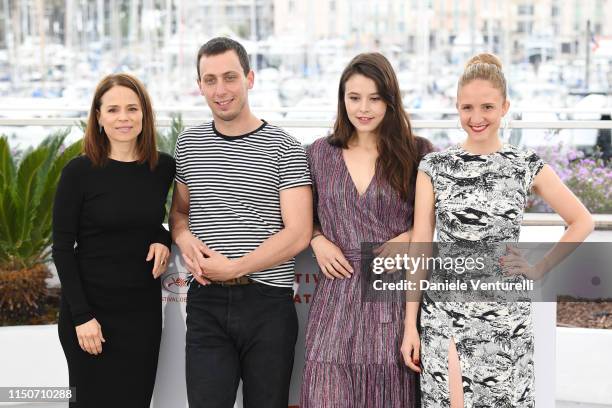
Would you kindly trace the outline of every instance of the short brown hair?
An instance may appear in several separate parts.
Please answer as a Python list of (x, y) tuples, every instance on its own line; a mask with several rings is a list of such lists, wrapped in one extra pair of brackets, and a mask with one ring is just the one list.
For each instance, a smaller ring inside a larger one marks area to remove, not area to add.
[(203, 56), (212, 56), (221, 54), (233, 50), (237, 55), (245, 76), (251, 71), (248, 55), (244, 47), (238, 42), (226, 37), (216, 37), (203, 44), (198, 52), (196, 66), (198, 77), (198, 81), (200, 81), (200, 61)]
[(89, 113), (83, 144), (83, 152), (92, 162), (96, 166), (102, 166), (107, 163), (110, 152), (110, 143), (99, 124), (97, 115), (100, 110), (102, 96), (114, 86), (123, 86), (135, 92), (139, 99), (143, 114), (142, 121), (142, 130), (137, 139), (138, 163), (148, 162), (152, 171), (156, 167), (158, 160), (156, 141), (155, 118), (150, 98), (144, 86), (137, 78), (125, 73), (107, 75), (99, 83), (96, 88)]

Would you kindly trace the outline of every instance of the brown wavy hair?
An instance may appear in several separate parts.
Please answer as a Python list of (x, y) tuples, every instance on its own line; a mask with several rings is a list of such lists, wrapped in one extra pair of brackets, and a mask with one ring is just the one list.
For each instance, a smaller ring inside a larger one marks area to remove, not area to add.
[(98, 121), (98, 114), (100, 110), (102, 96), (113, 87), (122, 86), (130, 89), (135, 92), (139, 99), (143, 114), (142, 121), (142, 130), (137, 139), (137, 145), (138, 163), (148, 162), (151, 170), (156, 167), (158, 160), (158, 154), (155, 135), (155, 118), (150, 98), (144, 86), (137, 78), (125, 73), (107, 75), (99, 83), (96, 88), (90, 109), (83, 142), (83, 154), (87, 156), (95, 166), (102, 166), (107, 163), (110, 152), (110, 143)]
[(377, 130), (378, 136), (378, 156), (376, 165), (382, 176), (400, 195), (403, 200), (408, 200), (413, 186), (416, 170), (420, 157), (416, 139), (412, 131), (408, 115), (402, 105), (401, 95), (396, 75), (389, 61), (381, 53), (362, 53), (353, 58), (343, 72), (339, 83), (337, 116), (332, 133), (328, 138), (328, 142), (336, 147), (347, 148), (349, 141), (356, 136), (354, 127), (349, 119), (344, 101), (346, 81), (353, 75), (360, 74), (374, 81), (379, 95), (387, 106), (386, 113)]

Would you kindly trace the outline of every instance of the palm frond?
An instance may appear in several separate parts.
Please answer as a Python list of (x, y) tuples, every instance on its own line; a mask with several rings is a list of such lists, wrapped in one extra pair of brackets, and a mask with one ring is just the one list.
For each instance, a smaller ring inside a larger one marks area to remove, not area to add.
[(36, 206), (35, 202), (38, 190), (42, 188), (39, 176), (39, 172), (46, 161), (49, 149), (43, 146), (28, 152), (21, 161), (17, 174), (16, 187), (13, 191), (12, 198), (14, 200), (16, 209), (17, 232), (14, 244), (18, 247), (22, 245), (24, 240), (28, 239), (28, 236), (33, 226)]
[(8, 245), (13, 242), (13, 238), (15, 234), (14, 225), (14, 207), (12, 201), (13, 193), (12, 188), (14, 187), (15, 165), (11, 156), (7, 138), (2, 136), (0, 139), (0, 260), (5, 252), (3, 245)]
[(3, 174), (0, 178), (0, 268), (18, 267), (29, 267), (41, 262), (48, 258), (51, 239), (53, 201), (58, 181), (64, 166), (82, 151), (82, 141), (74, 143), (62, 151), (63, 143), (69, 130), (61, 130), (49, 136), (34, 149), (29, 149), (22, 154), (18, 164), (10, 155), (10, 149), (6, 138), (0, 138), (0, 170)]
[(15, 170), (15, 165), (12, 158), (8, 142), (8, 139), (5, 135), (0, 138), (0, 188), (5, 185), (9, 184), (14, 176)]
[(171, 124), (169, 130), (165, 132), (157, 132), (157, 137), (158, 149), (163, 152), (167, 153), (171, 155), (174, 153), (174, 149), (179, 135), (184, 129), (184, 125), (181, 114), (175, 115), (177, 116), (172, 115)]
[(50, 244), (52, 223), (52, 208), (57, 185), (63, 169), (69, 161), (80, 154), (82, 150), (82, 139), (67, 147), (59, 156), (55, 155), (51, 166), (46, 173), (44, 184), (38, 205), (37, 205), (35, 218), (37, 222), (32, 232), (32, 241), (38, 242), (37, 248), (43, 248)]

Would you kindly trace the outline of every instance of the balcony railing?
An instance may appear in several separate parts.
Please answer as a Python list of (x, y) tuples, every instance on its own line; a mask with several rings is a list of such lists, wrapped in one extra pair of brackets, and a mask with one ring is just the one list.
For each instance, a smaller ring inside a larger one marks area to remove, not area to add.
[[(263, 118), (273, 114), (278, 119), (270, 119), (269, 122), (289, 130), (301, 143), (308, 144), (329, 131), (333, 125), (334, 108), (329, 106), (314, 108), (253, 108), (254, 113)], [(25, 126), (58, 127), (68, 127), (77, 126), (80, 121), (86, 121), (87, 109), (82, 107), (53, 107), (33, 108), (0, 106), (0, 110), (6, 117), (0, 117), (0, 126), (20, 127)], [(546, 121), (508, 120), (507, 129), (573, 130), (578, 129), (612, 129), (612, 120), (566, 120)], [(157, 126), (164, 128), (171, 124), (171, 115), (182, 114), (184, 126), (191, 126), (203, 123), (211, 118), (210, 110), (206, 107), (185, 107), (175, 106), (156, 108)], [(459, 132), (457, 119), (412, 119), (411, 123), (413, 128), (421, 131), (441, 129)], [(564, 226), (563, 220), (557, 214), (526, 213), (523, 222), (523, 226)], [(513, 113), (530, 112), (557, 113), (570, 117), (574, 115), (591, 115), (609, 114), (612, 109), (577, 110), (573, 109), (544, 108), (536, 110), (532, 109), (527, 110), (513, 109)], [(414, 117), (450, 115), (458, 115), (455, 109), (419, 109), (407, 111)], [(612, 230), (612, 214), (594, 214), (597, 229)], [(295, 113), (301, 116), (326, 117), (329, 119), (290, 119)], [(66, 117), (67, 113), (79, 115), (76, 117)], [(27, 112), (27, 118), (22, 114)], [(549, 143), (554, 141), (554, 136)]]

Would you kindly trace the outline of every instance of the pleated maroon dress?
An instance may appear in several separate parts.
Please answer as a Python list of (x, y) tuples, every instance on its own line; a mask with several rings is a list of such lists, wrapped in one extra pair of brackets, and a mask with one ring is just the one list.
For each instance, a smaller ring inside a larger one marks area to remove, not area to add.
[[(385, 242), (412, 228), (414, 192), (407, 202), (381, 177), (378, 170), (364, 193), (359, 194), (351, 178), (342, 155), (342, 149), (329, 144), (325, 137), (314, 142), (307, 150), (315, 192), (315, 210), (322, 233), (339, 247), (355, 271), (351, 278), (330, 280), (321, 275), (311, 304), (306, 336), (305, 366), (301, 395), (301, 408), (407, 408), (416, 406), (418, 397), (417, 376), (403, 364), (400, 349), (403, 334), (404, 306), (403, 302), (387, 303), (365, 302), (362, 296), (362, 282), (360, 249), (362, 242)], [(423, 155), (430, 150), (430, 143), (418, 137), (418, 145)]]

